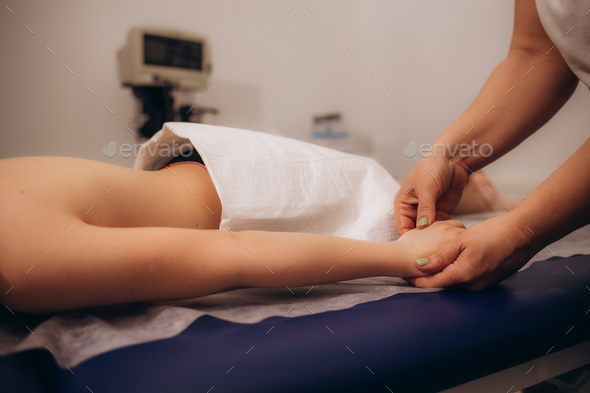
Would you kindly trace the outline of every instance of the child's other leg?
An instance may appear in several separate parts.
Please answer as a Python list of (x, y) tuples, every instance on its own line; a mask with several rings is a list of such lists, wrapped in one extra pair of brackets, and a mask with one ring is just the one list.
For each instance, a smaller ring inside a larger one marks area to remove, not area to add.
[(467, 214), (507, 210), (507, 208), (514, 209), (519, 205), (521, 201), (504, 195), (497, 191), (488, 177), (480, 171), (478, 171), (469, 176), (460, 202), (454, 214)]
[[(478, 171), (469, 176), (463, 192), (462, 197), (454, 213), (457, 214), (470, 214), (506, 210), (506, 206), (511, 209), (517, 208), (521, 201), (516, 199), (505, 196), (497, 191), (487, 176), (480, 171)], [(395, 180), (402, 185), (403, 180)]]

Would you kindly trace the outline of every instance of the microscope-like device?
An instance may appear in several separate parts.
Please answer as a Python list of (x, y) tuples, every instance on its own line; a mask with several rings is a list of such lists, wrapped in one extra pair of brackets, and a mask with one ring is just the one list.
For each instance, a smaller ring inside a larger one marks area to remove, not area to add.
[[(117, 52), (120, 80), (123, 85), (131, 88), (140, 105), (142, 114), (138, 113), (139, 132), (144, 137), (149, 138), (162, 128), (164, 123), (170, 121), (196, 122), (201, 123), (206, 114), (218, 115), (218, 109), (199, 106), (195, 103), (194, 96), (197, 91), (207, 91), (212, 70), (210, 45), (205, 38), (189, 32), (157, 27), (134, 27), (128, 32), (126, 45)], [(175, 99), (180, 102), (175, 105)]]

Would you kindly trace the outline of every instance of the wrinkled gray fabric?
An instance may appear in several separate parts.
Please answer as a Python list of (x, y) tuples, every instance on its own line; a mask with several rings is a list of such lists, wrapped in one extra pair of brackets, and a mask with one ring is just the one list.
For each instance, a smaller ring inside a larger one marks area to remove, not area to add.
[[(272, 316), (293, 317), (349, 308), (362, 303), (379, 300), (399, 293), (440, 291), (436, 289), (426, 290), (412, 287), (399, 278), (387, 277), (373, 277), (311, 287), (291, 288), (293, 294), (287, 289), (242, 289), (188, 300), (153, 304), (141, 303), (104, 307), (61, 313), (47, 317), (11, 313), (5, 309), (2, 313), (0, 328), (0, 355), (36, 348), (50, 350), (60, 367), (72, 367), (96, 355), (121, 347), (172, 337), (180, 333), (200, 316), (209, 315), (235, 323), (255, 323)], [(577, 231), (550, 246), (556, 256), (566, 257), (576, 254), (590, 254), (590, 225)], [(500, 213), (483, 214), (458, 217), (468, 226)], [(546, 260), (554, 255), (546, 248), (533, 258), (522, 270), (539, 260)]]

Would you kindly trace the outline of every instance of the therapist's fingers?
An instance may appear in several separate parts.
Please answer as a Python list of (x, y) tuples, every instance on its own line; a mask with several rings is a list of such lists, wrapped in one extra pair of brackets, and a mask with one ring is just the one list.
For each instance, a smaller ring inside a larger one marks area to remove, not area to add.
[[(537, 243), (531, 242), (530, 238), (515, 223), (512, 215), (506, 214), (476, 224), (464, 231), (432, 256), (424, 266), (430, 265), (432, 259), (431, 269), (439, 268), (453, 259), (455, 260), (440, 271), (427, 275), (406, 280), (413, 285), (424, 288), (461, 287), (475, 292), (497, 284), (518, 270), (533, 256), (539, 251), (540, 247)], [(419, 268), (423, 273), (425, 268)]]
[(401, 202), (393, 208), (395, 209), (396, 224), (398, 228), (398, 232), (400, 236), (409, 231), (415, 228), (416, 206), (402, 202)]
[[(407, 282), (417, 287), (424, 288), (443, 288), (456, 286), (460, 286), (468, 280), (468, 273), (465, 269), (464, 263), (461, 263), (460, 259), (465, 259), (465, 256), (458, 252), (456, 247), (453, 246), (447, 250), (440, 249), (445, 253), (443, 257), (444, 259), (435, 260), (434, 264), (439, 267), (443, 266), (442, 270), (433, 273), (425, 276), (404, 278)], [(419, 269), (423, 271), (425, 269)]]
[(416, 266), (423, 274), (432, 274), (441, 271), (456, 260), (461, 253), (462, 245), (461, 239), (458, 237), (448, 243), (436, 252), (428, 257), (423, 259), (416, 260)]
[(462, 285), (464, 279), (463, 274), (455, 263), (449, 265), (441, 271), (427, 276), (419, 277), (415, 277), (403, 278), (412, 285), (422, 288), (444, 288)]
[(436, 220), (445, 220), (450, 219), (461, 199), (465, 185), (467, 180), (467, 176), (464, 169), (455, 164), (450, 184), (446, 190), (437, 200), (437, 213)]
[(448, 226), (451, 226), (462, 229), (466, 229), (466, 228), (463, 222), (459, 220), (455, 219), (456, 220), (448, 220), (444, 221), (444, 224)]
[(421, 189), (420, 188), (418, 197), (419, 197), (416, 220), (416, 226), (419, 230), (427, 227), (435, 221), (436, 217), (436, 208), (437, 200), (439, 196), (438, 192), (434, 189), (430, 187), (425, 187)]
[(414, 228), (426, 228), (438, 220), (449, 220), (460, 200), (467, 176), (464, 168), (448, 159), (443, 157), (422, 158), (417, 166), (409, 173), (394, 200), (396, 223), (400, 236)]
[(417, 211), (416, 212), (418, 200), (413, 192), (414, 186), (409, 185), (409, 181), (405, 181), (401, 186), (400, 190), (396, 195), (394, 201), (394, 210), (397, 229), (400, 236), (410, 230), (415, 228), (415, 224)]

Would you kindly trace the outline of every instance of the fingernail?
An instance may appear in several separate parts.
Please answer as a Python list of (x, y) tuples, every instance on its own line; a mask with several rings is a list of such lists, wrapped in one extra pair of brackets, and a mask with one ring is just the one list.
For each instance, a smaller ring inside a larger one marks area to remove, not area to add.
[(417, 226), (419, 227), (428, 225), (428, 218), (426, 217), (421, 218), (418, 222), (418, 225)]
[(417, 259), (416, 261), (420, 266), (424, 266), (428, 264), (429, 263), (429, 259), (423, 258), (421, 259)]

